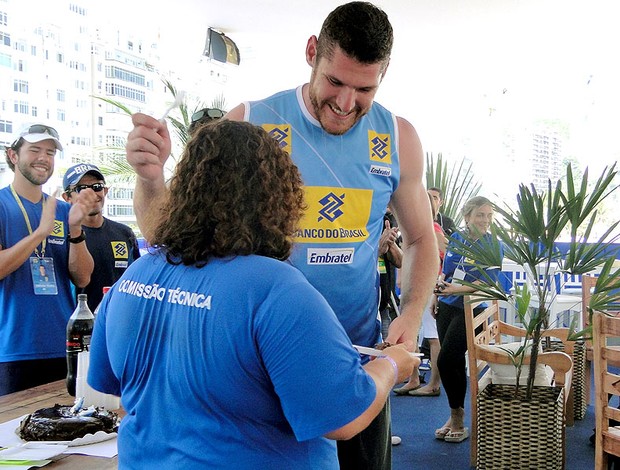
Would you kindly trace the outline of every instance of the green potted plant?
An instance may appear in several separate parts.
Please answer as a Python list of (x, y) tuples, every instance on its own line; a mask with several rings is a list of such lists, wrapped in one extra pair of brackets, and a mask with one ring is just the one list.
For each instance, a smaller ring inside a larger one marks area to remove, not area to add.
[[(615, 239), (613, 235), (620, 221), (609, 224), (601, 234), (597, 234), (600, 208), (604, 200), (619, 187), (614, 183), (617, 173), (615, 164), (605, 169), (593, 185), (588, 185), (588, 170), (585, 171), (580, 184), (575, 184), (571, 166), (567, 164), (565, 184), (559, 181), (554, 185), (549, 180), (547, 192), (539, 192), (532, 186), (520, 185), (515, 205), (495, 205), (495, 220), (491, 227), (490, 241), (469, 246), (455, 241), (454, 251), (462, 255), (480, 271), (483, 279), (475, 284), (465, 281), (458, 281), (477, 289), (474, 300), (495, 299), (505, 302), (513, 308), (526, 333), (524, 343), (516, 349), (506, 351), (516, 369), (516, 382), (514, 386), (490, 385), (478, 394), (478, 416), (471, 418), (478, 420), (478, 445), (491, 446), (477, 455), (490, 455), (492, 461), (480, 463), (482, 469), (492, 462), (497, 463), (501, 453), (508, 461), (516, 451), (556, 458), (549, 468), (563, 468), (564, 405), (562, 392), (559, 388), (534, 386), (536, 366), (544, 331), (557, 325), (550, 325), (550, 306), (557, 294), (555, 279), (557, 273), (576, 275), (589, 273), (603, 266), (599, 281), (608, 291), (616, 286), (609, 278), (609, 270), (613, 262), (606, 254)], [(495, 280), (485, 274), (485, 269), (502, 267), (500, 243), (504, 250), (504, 258), (521, 266), (532, 282), (510, 289), (501, 280)], [(576, 321), (571, 324), (569, 339), (575, 340), (588, 336), (588, 330), (576, 328)], [(557, 248), (556, 242), (565, 236), (569, 237), (568, 250), (563, 255)], [(527, 380), (520, 376), (526, 355), (530, 356)], [(553, 439), (532, 439), (532, 429), (539, 429), (541, 436), (554, 436)], [(603, 298), (598, 294), (596, 309), (604, 309), (609, 297)], [(499, 414), (509, 417), (505, 423), (497, 423)], [(482, 409), (493, 410), (486, 419)], [(515, 415), (519, 416), (519, 426), (515, 426)], [(482, 400), (489, 400), (482, 406)]]
[[(549, 179), (547, 192), (539, 192), (532, 186), (520, 185), (515, 207), (495, 205), (496, 219), (490, 230), (494, 236), (491, 242), (470, 245), (459, 244), (454, 249), (472, 261), (483, 274), (485, 280), (475, 285), (477, 299), (498, 299), (513, 305), (520, 322), (527, 331), (525, 346), (513, 354), (518, 380), (524, 354), (531, 354), (529, 372), (526, 383), (526, 399), (531, 399), (534, 382), (534, 373), (543, 330), (549, 327), (549, 307), (557, 294), (555, 287), (555, 277), (558, 272), (579, 275), (591, 272), (604, 265), (607, 260), (605, 254), (617, 237), (612, 235), (620, 222), (616, 221), (608, 226), (600, 236), (595, 234), (601, 204), (618, 186), (613, 182), (617, 174), (616, 165), (606, 167), (592, 187), (588, 184), (588, 170), (585, 171), (580, 185), (575, 184), (570, 163), (566, 169), (566, 188), (559, 180), (554, 187)], [(523, 267), (527, 275), (533, 282), (515, 287), (514, 292), (505, 289), (500, 281), (495, 281), (483, 273), (486, 268), (502, 266), (499, 243), (503, 245), (504, 257)], [(555, 245), (563, 235), (569, 235), (568, 251), (563, 255)], [(571, 338), (576, 339), (587, 334), (585, 330), (577, 331), (573, 322)], [(459, 282), (473, 286), (464, 280)], [(521, 385), (517, 379), (517, 388)]]

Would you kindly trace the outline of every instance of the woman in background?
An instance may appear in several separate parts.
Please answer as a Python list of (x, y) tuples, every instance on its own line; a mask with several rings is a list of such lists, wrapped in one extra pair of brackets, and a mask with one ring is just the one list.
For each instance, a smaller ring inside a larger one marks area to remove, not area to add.
[[(438, 305), (436, 313), (436, 322), (441, 346), (437, 362), (442, 383), (448, 398), (450, 409), (450, 416), (444, 425), (435, 431), (435, 437), (449, 442), (461, 442), (469, 437), (469, 430), (464, 425), (464, 406), (467, 382), (465, 356), (467, 349), (463, 296), (475, 292), (475, 288), (460, 284), (459, 279), (474, 283), (482, 277), (482, 273), (472, 264), (471, 260), (465, 261), (462, 256), (453, 251), (453, 246), (458, 246), (456, 240), (468, 244), (481, 243), (482, 240), (489, 240), (491, 235), (488, 231), (493, 220), (494, 213), (492, 204), (486, 197), (476, 196), (467, 201), (461, 209), (466, 225), (464, 233), (456, 232), (451, 235), (443, 266), (443, 280), (438, 285), (435, 291), (438, 295)], [(490, 277), (497, 279), (499, 267), (485, 270)], [(474, 314), (483, 310), (487, 305), (483, 303), (474, 309)]]

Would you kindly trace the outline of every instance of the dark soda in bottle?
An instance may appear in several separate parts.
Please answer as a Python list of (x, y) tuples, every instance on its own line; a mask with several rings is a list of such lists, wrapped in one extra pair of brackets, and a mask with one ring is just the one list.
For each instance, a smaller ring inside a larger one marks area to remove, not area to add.
[(67, 325), (66, 349), (67, 367), (67, 374), (66, 383), (68, 392), (71, 396), (75, 396), (76, 390), (76, 383), (78, 368), (78, 354), (83, 351), (88, 351), (90, 347), (90, 342), (94, 324), (94, 317), (87, 304), (87, 294), (79, 294), (77, 306), (70, 318)]

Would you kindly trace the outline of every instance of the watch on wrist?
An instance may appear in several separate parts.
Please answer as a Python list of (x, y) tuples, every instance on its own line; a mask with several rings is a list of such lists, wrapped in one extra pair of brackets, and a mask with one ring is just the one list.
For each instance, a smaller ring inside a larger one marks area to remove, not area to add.
[(86, 237), (84, 230), (82, 228), (80, 235), (76, 237), (69, 237), (68, 240), (71, 243), (76, 244), (85, 241)]

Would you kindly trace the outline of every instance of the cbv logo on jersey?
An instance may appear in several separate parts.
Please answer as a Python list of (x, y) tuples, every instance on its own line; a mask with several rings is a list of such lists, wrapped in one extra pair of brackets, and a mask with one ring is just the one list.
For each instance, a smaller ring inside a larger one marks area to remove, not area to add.
[(339, 188), (316, 186), (305, 186), (305, 200), (308, 206), (300, 223), (300, 227), (295, 234), (295, 241), (301, 243), (339, 243), (364, 242), (368, 237), (367, 226), (372, 204), (372, 190), (365, 189)]
[(55, 219), (52, 231), (48, 237), (48, 241), (50, 244), (61, 245), (65, 244), (65, 233), (64, 222), (60, 220)]
[(371, 161), (381, 163), (381, 165), (377, 164), (372, 164), (368, 173), (385, 177), (390, 177), (392, 173), (391, 165), (392, 161), (390, 134), (380, 134), (370, 130), (368, 132), (369, 158)]
[(277, 141), (280, 147), (284, 150), (290, 155), (292, 151), (291, 138), (291, 124), (262, 124), (263, 129), (272, 137)]

